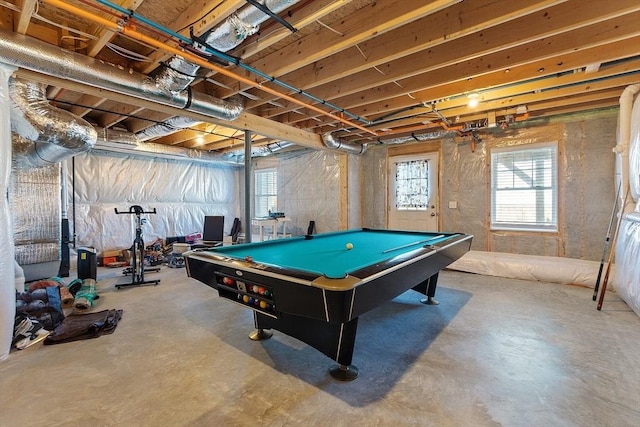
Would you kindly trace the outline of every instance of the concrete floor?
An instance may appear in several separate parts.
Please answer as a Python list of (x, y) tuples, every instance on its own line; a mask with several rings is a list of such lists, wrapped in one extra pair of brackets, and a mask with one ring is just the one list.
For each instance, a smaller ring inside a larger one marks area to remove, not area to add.
[(121, 270), (99, 269), (100, 298), (95, 309), (120, 308), (125, 312), (115, 332), (100, 338), (50, 346), (38, 345), (12, 353), (0, 366), (0, 426), (485, 426), (640, 426), (640, 319), (613, 293), (608, 293), (602, 312), (596, 310), (588, 288), (513, 280), (448, 271), (442, 272), (437, 295), (441, 305), (428, 307), (419, 303), (419, 295), (410, 291), (364, 315), (360, 320), (354, 360), (361, 374), (354, 382), (338, 383), (326, 373), (332, 361), (314, 349), (276, 331), (272, 339), (256, 343), (247, 338), (253, 327), (251, 312), (218, 297), (215, 291), (186, 276), (185, 270), (162, 267), (160, 285), (116, 290), (113, 285)]

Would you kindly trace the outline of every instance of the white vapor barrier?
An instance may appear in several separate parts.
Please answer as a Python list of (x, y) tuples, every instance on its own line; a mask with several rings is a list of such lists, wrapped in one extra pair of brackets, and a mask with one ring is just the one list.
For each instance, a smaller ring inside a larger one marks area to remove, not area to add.
[(0, 198), (0, 251), (3, 255), (0, 259), (0, 276), (4, 279), (0, 283), (0, 360), (6, 359), (10, 353), (15, 314), (15, 284), (10, 279), (14, 277), (14, 250), (11, 217), (7, 196), (11, 171), (12, 143), (10, 128), (10, 102), (8, 81), (15, 68), (0, 63)]
[(640, 213), (634, 212), (626, 215), (623, 219), (618, 233), (618, 237), (616, 245), (616, 264), (617, 268), (614, 283), (616, 292), (640, 317)]
[[(133, 156), (117, 153), (81, 153), (68, 163), (69, 209), (72, 232), (75, 219), (76, 246), (94, 247), (99, 251), (107, 249), (122, 249), (131, 247), (135, 234), (135, 215), (117, 215), (114, 209), (127, 212), (132, 205), (139, 205), (146, 211), (156, 209), (157, 213), (141, 215), (147, 221), (142, 227), (144, 241), (148, 245), (157, 239), (203, 232), (204, 217), (208, 215), (221, 215), (225, 217), (225, 234), (229, 234), (234, 217), (239, 217), (239, 170), (223, 164), (194, 162)], [(73, 205), (74, 169), (75, 173), (75, 210)]]
[(600, 263), (593, 261), (545, 256), (525, 255), (497, 252), (470, 251), (446, 268), (454, 270), (477, 274), (526, 280), (566, 284), (580, 285), (594, 287)]
[(339, 157), (344, 154), (324, 150), (298, 152), (276, 156), (261, 158), (254, 161), (254, 171), (264, 168), (277, 167), (278, 175), (278, 205), (277, 210), (286, 214), (291, 220), (287, 225), (287, 232), (293, 235), (301, 235), (305, 234), (310, 221), (315, 221), (317, 233), (340, 230), (340, 168)]
[(386, 149), (368, 149), (362, 156), (361, 164), (362, 180), (362, 226), (373, 228), (386, 228), (386, 213), (387, 209), (386, 205), (387, 173), (387, 164)]

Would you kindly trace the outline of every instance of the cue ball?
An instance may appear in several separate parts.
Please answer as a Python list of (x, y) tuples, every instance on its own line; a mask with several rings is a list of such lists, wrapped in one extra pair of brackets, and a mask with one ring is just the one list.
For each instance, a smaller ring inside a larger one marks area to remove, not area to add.
[(353, 249), (353, 244), (351, 243), (347, 243), (346, 245), (346, 249), (349, 250)]

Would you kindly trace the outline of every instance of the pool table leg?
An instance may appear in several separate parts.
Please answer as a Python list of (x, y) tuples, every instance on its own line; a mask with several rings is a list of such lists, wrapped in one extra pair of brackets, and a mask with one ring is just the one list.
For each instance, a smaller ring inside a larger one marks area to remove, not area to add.
[(254, 335), (260, 336), (261, 333), (272, 333), (264, 330), (274, 329), (305, 342), (337, 362), (337, 366), (332, 367), (329, 371), (333, 378), (343, 381), (349, 381), (356, 378), (359, 370), (351, 364), (354, 348), (358, 319), (357, 317), (345, 323), (334, 324), (311, 318), (284, 313), (280, 313), (278, 319), (254, 311), (254, 321), (256, 329), (250, 338)]
[(417, 291), (426, 295), (427, 297), (420, 300), (422, 304), (431, 305), (437, 305), (440, 303), (434, 299), (437, 283), (439, 273), (436, 273), (430, 277), (416, 286), (412, 288), (412, 289)]
[(270, 331), (260, 328), (258, 328), (250, 334), (249, 333), (249, 338), (254, 341), (258, 341), (265, 340), (271, 338), (273, 334), (272, 331)]

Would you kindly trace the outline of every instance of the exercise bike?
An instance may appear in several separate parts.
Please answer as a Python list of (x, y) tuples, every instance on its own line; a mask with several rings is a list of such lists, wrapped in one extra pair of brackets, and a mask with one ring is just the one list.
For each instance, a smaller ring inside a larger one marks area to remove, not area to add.
[(140, 205), (132, 205), (127, 212), (119, 212), (117, 208), (114, 208), (116, 214), (132, 214), (136, 216), (136, 233), (132, 248), (132, 256), (131, 265), (123, 270), (124, 275), (131, 275), (131, 282), (120, 282), (116, 284), (116, 288), (145, 285), (149, 284), (157, 285), (161, 280), (145, 280), (144, 273), (161, 271), (159, 267), (155, 268), (144, 268), (145, 254), (145, 248), (142, 231), (142, 225), (146, 223), (146, 219), (141, 217), (142, 214), (157, 214), (155, 207), (152, 211), (145, 211)]

